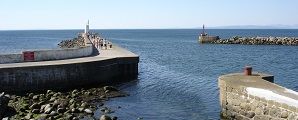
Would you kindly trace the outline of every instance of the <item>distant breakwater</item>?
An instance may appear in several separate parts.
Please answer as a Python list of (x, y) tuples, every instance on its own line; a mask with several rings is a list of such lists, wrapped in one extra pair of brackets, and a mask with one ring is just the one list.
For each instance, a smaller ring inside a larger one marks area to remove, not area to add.
[(216, 44), (237, 44), (254, 45), (285, 45), (298, 46), (298, 37), (242, 37), (237, 36), (227, 39), (223, 39), (212, 41), (209, 43)]

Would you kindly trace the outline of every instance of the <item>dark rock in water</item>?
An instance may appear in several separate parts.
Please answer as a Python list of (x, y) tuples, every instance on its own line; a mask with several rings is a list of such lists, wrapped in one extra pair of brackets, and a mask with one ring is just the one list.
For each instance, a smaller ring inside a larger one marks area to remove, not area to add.
[(84, 111), (88, 114), (93, 114), (93, 112), (89, 109), (85, 109)]
[(111, 120), (117, 120), (119, 118), (115, 116), (111, 118), (113, 119)]
[(71, 120), (79, 120), (79, 118), (77, 117), (73, 117), (73, 119)]
[(104, 89), (106, 91), (120, 91), (118, 89), (112, 86), (105, 86)]
[(100, 120), (112, 120), (110, 116), (104, 115), (103, 114), (100, 118)]

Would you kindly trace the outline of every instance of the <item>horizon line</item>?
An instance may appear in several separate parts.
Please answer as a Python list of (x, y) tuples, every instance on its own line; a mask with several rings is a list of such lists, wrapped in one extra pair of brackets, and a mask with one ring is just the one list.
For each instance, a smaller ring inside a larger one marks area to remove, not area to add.
[[(93, 28), (95, 29), (90, 29), (91, 31), (94, 30), (169, 30), (173, 29), (171, 30), (187, 29), (199, 29), (199, 30), (203, 28)], [(79, 28), (68, 28), (64, 29), (56, 28), (51, 29), (51, 28), (49, 29), (44, 28), (40, 29), (0, 29), (0, 31), (24, 31), (29, 30), (27, 31), (32, 30), (83, 30), (85, 29)], [(238, 30), (245, 29), (258, 29), (262, 30), (262, 29), (264, 30), (269, 29), (267, 30), (274, 29), (294, 29), (292, 30), (298, 29), (298, 28), (227, 28), (217, 27), (219, 28), (215, 27), (209, 27), (208, 29), (207, 27), (207, 31), (209, 29), (220, 29), (218, 30), (223, 29), (223, 30), (226, 29), (236, 29), (234, 30), (240, 29)]]

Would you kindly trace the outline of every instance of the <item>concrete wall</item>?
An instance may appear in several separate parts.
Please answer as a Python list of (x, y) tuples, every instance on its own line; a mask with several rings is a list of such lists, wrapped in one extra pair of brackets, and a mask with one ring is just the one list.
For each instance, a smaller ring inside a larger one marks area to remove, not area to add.
[[(38, 61), (55, 60), (65, 59), (74, 58), (88, 56), (92, 55), (93, 49), (92, 45), (87, 45), (87, 46), (79, 48), (62, 49), (52, 50), (35, 50), (31, 52), (34, 52), (35, 60), (33, 61)], [(23, 54), (8, 54), (4, 55), (0, 55), (0, 64), (7, 63), (17, 63), (24, 62), (24, 58)]]
[(92, 54), (92, 46), (84, 46), (86, 47), (76, 48), (65, 49), (53, 50), (43, 50), (33, 51), (35, 54), (35, 61), (39, 61), (54, 60), (59, 60), (64, 59), (75, 58), (89, 56)]
[(63, 89), (74, 88), (104, 83), (117, 82), (121, 82), (132, 79), (136, 79), (138, 72), (138, 67), (139, 57), (119, 57), (117, 58), (106, 59), (95, 61), (79, 62), (68, 64), (62, 64), (46, 65), (38, 66), (16, 67), (4, 68), (0, 69), (0, 91), (13, 92), (36, 91), (51, 89)]
[(209, 35), (204, 36), (200, 35), (199, 38), (199, 43), (210, 43), (215, 41), (219, 39), (219, 36), (207, 36)]
[(0, 55), (0, 64), (3, 63), (14, 63), (23, 62), (23, 55), (21, 54), (7, 54), (3, 55)]
[(223, 117), (229, 119), (235, 119), (240, 120), (244, 119), (248, 120), (252, 119), (257, 120), (268, 120), (273, 119), (284, 120), (288, 119), (289, 120), (298, 120), (298, 93), (275, 84), (267, 81), (273, 81), (273, 76), (259, 73), (255, 73), (252, 75), (248, 76), (241, 73), (236, 74), (232, 74), (224, 75), (219, 77), (220, 99), (221, 109)]

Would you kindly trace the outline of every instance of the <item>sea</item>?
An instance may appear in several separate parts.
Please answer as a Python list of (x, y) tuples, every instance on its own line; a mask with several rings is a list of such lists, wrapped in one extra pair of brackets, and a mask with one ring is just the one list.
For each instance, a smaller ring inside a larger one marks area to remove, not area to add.
[[(118, 29), (114, 30), (93, 30), (92, 32), (100, 33), (102, 37), (139, 55), (140, 56), (139, 71), (138, 79), (122, 84), (116, 86), (130, 95), (128, 97), (114, 98), (104, 104), (109, 107), (114, 111), (111, 115), (116, 116), (122, 120), (134, 120), (138, 119), (151, 120), (195, 120), (220, 119), (219, 91), (218, 84), (218, 77), (225, 74), (238, 72), (242, 72), (244, 67), (248, 65), (253, 67), (253, 71), (257, 71), (274, 75), (275, 79), (275, 83), (298, 92), (298, 46), (257, 45), (198, 44), (198, 35), (203, 30), (197, 29)], [(84, 30), (18, 30), (16, 31), (0, 31), (0, 54), (4, 54), (19, 53), (23, 50), (48, 49), (59, 49), (57, 45), (61, 40), (71, 39)], [(287, 37), (298, 37), (298, 30), (294, 29), (207, 29), (208, 35), (217, 35), (223, 38), (227, 38), (235, 36), (243, 36), (247, 37), (262, 36)], [(94, 114), (100, 116), (101, 112), (98, 109)]]

